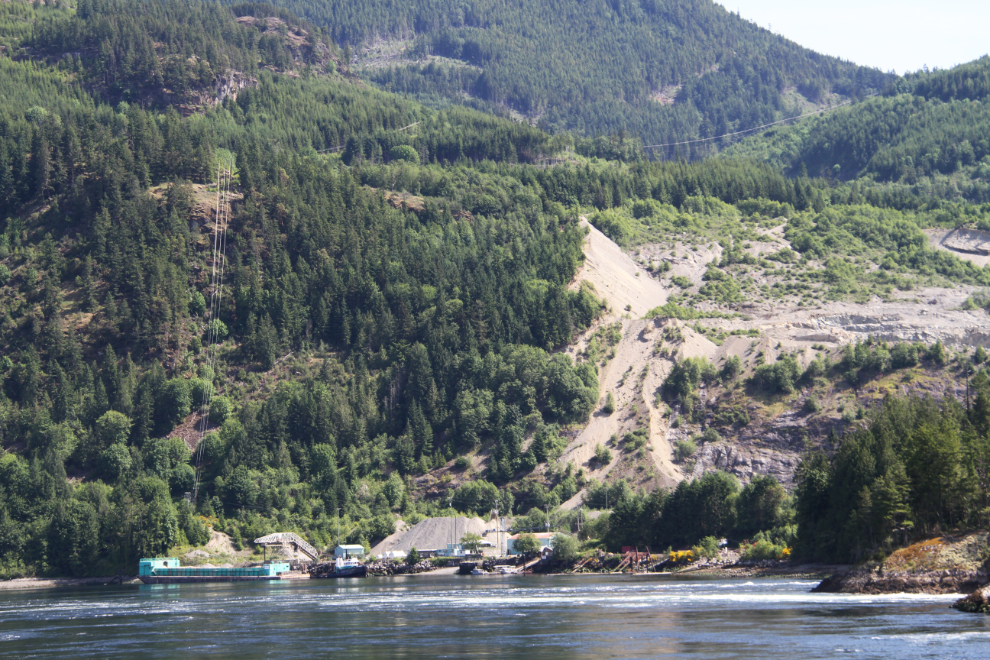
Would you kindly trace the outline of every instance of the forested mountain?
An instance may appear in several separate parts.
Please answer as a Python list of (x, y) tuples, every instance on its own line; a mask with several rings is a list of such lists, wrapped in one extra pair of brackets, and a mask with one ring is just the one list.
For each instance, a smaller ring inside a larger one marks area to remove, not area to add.
[[(793, 114), (810, 103), (825, 103), (833, 93), (857, 98), (882, 89), (891, 76), (815, 53), (744, 20), (710, 0), (538, 0), (452, 3), (445, 0), (290, 0), (285, 6), (326, 28), (337, 42), (348, 47), (354, 62), (368, 61), (363, 75), (388, 90), (409, 94), (433, 104), (464, 103), (487, 110), (515, 110), (553, 132), (565, 129), (589, 136), (627, 131), (650, 144), (684, 141), (753, 127)], [(379, 57), (383, 41), (406, 40), (399, 58)], [(682, 154), (704, 155), (714, 147), (710, 142), (680, 149)]]
[[(385, 21), (384, 4), (353, 5), (354, 16), (308, 13), (316, 27), (282, 10), (255, 4), (224, 6), (191, 0), (86, 0), (74, 9), (13, 0), (0, 6), (0, 574), (78, 575), (133, 570), (136, 559), (207, 540), (206, 522), (240, 542), (275, 530), (296, 531), (322, 547), (332, 542), (338, 511), (345, 540), (366, 543), (391, 533), (397, 515), (410, 522), (454, 507), (466, 513), (556, 506), (590, 484), (583, 470), (556, 462), (576, 426), (585, 423), (599, 400), (599, 362), (558, 351), (599, 318), (604, 304), (589, 287), (568, 287), (583, 260), (581, 212), (615, 235), (692, 233), (727, 246), (698, 304), (738, 299), (746, 268), (777, 268), (775, 260), (752, 260), (735, 250), (772, 218), (791, 216), (784, 230), (802, 255), (778, 255), (788, 291), (816, 289), (838, 298), (934, 280), (990, 285), (990, 272), (928, 248), (922, 228), (986, 221), (987, 209), (895, 188), (786, 174), (772, 165), (745, 159), (649, 162), (629, 137), (576, 138), (463, 107), (436, 109), (365, 84), (350, 70), (348, 51), (330, 40), (364, 40), (378, 24), (396, 32), (412, 25), (426, 53), (446, 35), (465, 52), (493, 53), (500, 31), (481, 22), (489, 9), (465, 6), (459, 23), (427, 22), (416, 3), (392, 7), (410, 23)], [(884, 81), (874, 73), (806, 53), (708, 4), (616, 5), (593, 6), (595, 24), (632, 26), (661, 13), (680, 26), (641, 51), (655, 54), (653, 86), (683, 83), (682, 101), (656, 111), (701, 131), (703, 106), (736, 127), (780, 116), (780, 89), (792, 85), (857, 94)], [(230, 220), (225, 246), (215, 252), (218, 165), (232, 163)], [(519, 103), (542, 97), (549, 117), (554, 86), (520, 72)], [(602, 542), (615, 545), (633, 525), (657, 525), (647, 516), (603, 526)], [(580, 94), (615, 92), (603, 64)], [(646, 99), (629, 78), (628, 97), (614, 117), (639, 117), (631, 99)], [(492, 81), (512, 79), (494, 57), (478, 61)], [(643, 513), (645, 497), (623, 490), (622, 507)], [(669, 528), (665, 540), (692, 543), (694, 532)], [(721, 476), (679, 490), (713, 488), (723, 494)], [(755, 40), (729, 40), (731, 26), (742, 26)], [(677, 64), (659, 57), (659, 46), (683, 53)], [(222, 296), (211, 277), (223, 265)], [(930, 89), (969, 89), (964, 81)], [(198, 479), (199, 499), (185, 501)]]
[(963, 197), (975, 202), (990, 202), (990, 56), (949, 70), (919, 72), (897, 79), (887, 86), (881, 96), (804, 121), (799, 125), (775, 129), (731, 148), (726, 154), (731, 157), (758, 157), (772, 159), (792, 173), (803, 171), (840, 180), (864, 177), (880, 182), (918, 187), (926, 192), (948, 197)]

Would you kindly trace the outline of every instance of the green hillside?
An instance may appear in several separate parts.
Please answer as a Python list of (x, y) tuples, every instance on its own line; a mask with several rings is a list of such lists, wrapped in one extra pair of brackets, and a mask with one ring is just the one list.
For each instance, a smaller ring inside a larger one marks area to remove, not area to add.
[[(219, 6), (194, 0), (86, 0), (77, 6), (0, 3), (0, 521), (0, 574), (94, 575), (134, 569), (137, 558), (201, 546), (209, 539), (206, 522), (241, 543), (272, 531), (295, 531), (321, 547), (335, 541), (338, 512), (344, 541), (368, 543), (390, 534), (398, 517), (408, 522), (450, 511), (485, 514), (493, 507), (520, 514), (560, 505), (584, 487), (601, 494), (582, 468), (556, 459), (598, 404), (600, 355), (559, 352), (602, 315), (602, 302), (589, 287), (568, 287), (583, 261), (582, 213), (620, 242), (679, 240), (724, 246), (723, 258), (708, 269), (705, 286), (656, 313), (700, 319), (701, 310), (751, 297), (849, 300), (946, 282), (990, 286), (990, 271), (929, 248), (922, 229), (986, 220), (987, 209), (912, 192), (866, 189), (828, 177), (790, 177), (774, 166), (745, 159), (649, 163), (621, 136), (591, 140), (595, 159), (567, 150), (574, 138), (464, 107), (432, 108), (361, 82), (328, 31), (265, 5)], [(666, 528), (645, 513), (643, 518), (602, 518), (594, 541), (613, 547), (634, 524), (651, 543), (692, 541), (697, 528)], [(733, 248), (780, 224), (799, 251), (756, 259)], [(231, 162), (230, 220), (225, 243), (215, 250), (217, 167)], [(970, 481), (952, 520), (971, 520), (986, 497), (985, 481)], [(834, 379), (890, 372), (890, 359), (821, 370)], [(615, 484), (625, 508), (642, 512), (646, 496)], [(727, 498), (721, 475), (706, 482)], [(797, 78), (813, 70), (780, 66)], [(223, 266), (222, 294), (212, 277)], [(786, 359), (768, 367), (785, 374)], [(905, 211), (904, 194), (918, 203)]]
[[(713, 136), (761, 125), (829, 99), (832, 94), (859, 97), (882, 89), (891, 76), (811, 51), (744, 20), (710, 0), (539, 0), (449, 3), (444, 0), (327, 0), (291, 0), (285, 6), (325, 27), (337, 42), (346, 46), (363, 75), (385, 89), (406, 94), (438, 106), (460, 103), (495, 112), (516, 112), (554, 132), (567, 129), (588, 136), (627, 132), (653, 144)], [(713, 145), (704, 143), (681, 153), (708, 154)]]
[(803, 169), (812, 174), (843, 180), (861, 178), (888, 184), (890, 188), (913, 187), (944, 197), (962, 197), (974, 202), (990, 202), (990, 56), (949, 70), (921, 72), (897, 79), (887, 86), (881, 96), (804, 121), (797, 125), (778, 128), (726, 150), (726, 156), (768, 158), (795, 175)]

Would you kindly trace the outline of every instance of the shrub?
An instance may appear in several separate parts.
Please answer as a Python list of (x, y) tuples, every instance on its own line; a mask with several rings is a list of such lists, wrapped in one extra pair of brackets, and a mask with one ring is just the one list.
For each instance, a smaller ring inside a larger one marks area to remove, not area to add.
[(605, 414), (610, 416), (614, 413), (616, 404), (612, 392), (608, 392), (606, 398), (605, 402), (602, 409)]
[(742, 360), (737, 356), (733, 355), (726, 361), (721, 370), (720, 375), (723, 381), (727, 381), (735, 379), (742, 372)]
[(743, 560), (757, 561), (766, 560), (778, 560), (790, 555), (790, 549), (777, 545), (766, 539), (762, 539), (746, 547), (741, 556)]
[(770, 394), (789, 394), (794, 391), (799, 372), (797, 361), (790, 355), (779, 357), (775, 363), (760, 365), (756, 370), (752, 378), (753, 384), (759, 389)]
[(609, 449), (600, 444), (596, 444), (595, 450), (594, 461), (600, 466), (608, 465), (612, 460), (612, 456)]
[[(420, 561), (420, 555), (418, 551), (415, 547), (412, 547), (408, 553), (406, 559), (407, 564), (412, 565), (418, 564)], [(445, 561), (446, 564), (446, 558), (443, 558)]]
[(675, 443), (675, 458), (679, 461), (684, 461), (693, 456), (697, 450), (697, 446), (692, 440), (683, 440)]
[(805, 413), (810, 414), (818, 413), (821, 409), (821, 405), (817, 398), (813, 395), (806, 397), (803, 405), (803, 409)]
[(467, 469), (471, 467), (471, 460), (464, 456), (460, 456), (455, 460), (454, 465), (455, 469), (462, 471)]
[(716, 372), (714, 367), (705, 357), (687, 358), (675, 364), (663, 385), (663, 392), (669, 397), (682, 401), (692, 394), (702, 380), (708, 381), (715, 380)]
[(578, 553), (578, 546), (577, 541), (573, 536), (564, 534), (557, 533), (551, 540), (551, 547), (553, 550), (555, 558), (564, 561), (569, 561), (574, 559)]
[(722, 439), (719, 433), (713, 428), (709, 427), (703, 432), (702, 437), (703, 441), (707, 443), (711, 443), (720, 442)]
[(718, 539), (713, 536), (706, 536), (697, 543), (699, 544), (692, 548), (692, 552), (696, 555), (705, 557), (709, 559), (715, 559), (719, 554)]
[(918, 364), (920, 348), (917, 344), (909, 343), (897, 343), (891, 350), (891, 361), (893, 369), (901, 369), (914, 367)]
[(947, 353), (943, 345), (940, 340), (937, 340), (935, 344), (930, 347), (927, 352), (927, 357), (937, 364), (941, 365), (945, 364), (947, 357)]

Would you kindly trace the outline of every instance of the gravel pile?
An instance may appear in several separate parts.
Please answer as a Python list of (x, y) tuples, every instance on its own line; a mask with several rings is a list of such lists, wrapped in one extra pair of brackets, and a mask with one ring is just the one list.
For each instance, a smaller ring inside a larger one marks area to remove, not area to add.
[(404, 532), (398, 532), (384, 539), (372, 548), (371, 553), (377, 556), (386, 551), (401, 550), (407, 552), (414, 547), (418, 550), (434, 550), (444, 548), (450, 543), (459, 541), (466, 533), (470, 532), (480, 535), (487, 529), (494, 528), (495, 522), (487, 523), (480, 518), (470, 518), (462, 517), (450, 518), (428, 518), (421, 521)]

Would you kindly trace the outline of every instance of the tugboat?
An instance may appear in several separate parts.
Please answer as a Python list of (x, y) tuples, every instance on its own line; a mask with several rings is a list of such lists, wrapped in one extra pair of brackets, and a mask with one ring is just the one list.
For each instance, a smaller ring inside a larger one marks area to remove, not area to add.
[(310, 579), (339, 578), (362, 577), (367, 577), (368, 567), (356, 559), (345, 559), (341, 557), (337, 557), (335, 561), (318, 564), (314, 565), (309, 568)]

